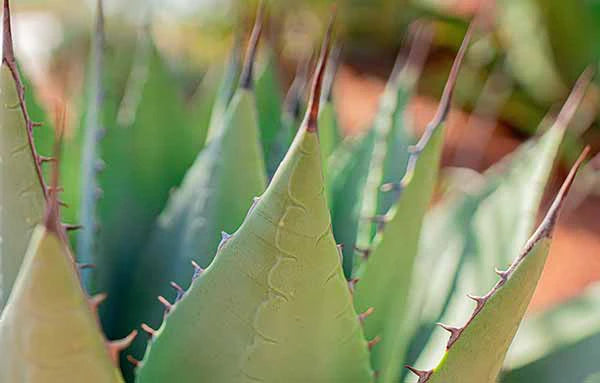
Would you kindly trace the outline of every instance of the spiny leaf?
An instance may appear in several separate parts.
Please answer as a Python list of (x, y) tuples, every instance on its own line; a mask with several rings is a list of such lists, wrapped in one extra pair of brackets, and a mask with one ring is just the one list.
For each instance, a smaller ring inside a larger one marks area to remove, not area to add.
[(433, 120), (427, 127), (421, 139), (413, 150), (409, 159), (405, 177), (402, 181), (402, 193), (398, 201), (386, 215), (384, 226), (378, 232), (373, 242), (373, 248), (367, 259), (355, 275), (360, 281), (356, 288), (355, 297), (355, 306), (358, 312), (362, 312), (372, 307), (374, 311), (365, 322), (365, 333), (368, 338), (380, 336), (382, 340), (379, 346), (373, 351), (371, 358), (374, 368), (379, 371), (381, 382), (396, 382), (401, 371), (397, 360), (403, 360), (410, 337), (409, 329), (411, 321), (409, 306), (409, 298), (413, 265), (418, 249), (419, 238), (422, 221), (431, 199), (437, 178), (445, 128), (444, 122), (449, 110), (453, 91), (461, 64), (469, 43), (472, 29), (468, 30), (456, 58), (443, 93), (439, 108)]
[[(334, 235), (337, 241), (343, 245), (344, 271), (347, 278), (351, 277), (353, 266), (359, 262), (356, 258), (359, 227), (370, 232), (373, 224), (363, 222), (364, 204), (368, 194), (382, 201), (388, 198), (381, 195), (379, 189), (383, 182), (399, 182), (405, 168), (408, 155), (408, 146), (410, 142), (407, 138), (405, 106), (412, 91), (412, 85), (419, 76), (419, 62), (424, 59), (425, 53), (421, 44), (414, 44), (409, 62), (401, 72), (399, 59), (381, 99), (374, 127), (358, 138), (348, 138), (328, 159), (328, 183), (327, 188), (330, 194), (332, 220)], [(359, 245), (359, 253), (365, 253), (368, 247)], [(393, 125), (392, 129), (383, 129), (384, 125), (389, 128), (388, 123)], [(374, 216), (377, 210), (373, 209), (370, 214)], [(394, 130), (395, 134), (389, 134), (390, 130)], [(383, 160), (389, 152), (388, 160)], [(384, 167), (382, 176), (380, 166)], [(375, 166), (376, 161), (379, 165)]]
[[(124, 382), (115, 364), (118, 352), (128, 345), (135, 332), (126, 340), (107, 343), (101, 332), (96, 314), (97, 306), (102, 299), (88, 299), (82, 288), (79, 275), (66, 241), (66, 234), (59, 219), (59, 203), (57, 199), (58, 166), (55, 162), (52, 186), (49, 190), (48, 201), (43, 225), (38, 225), (33, 234), (30, 245), (5, 309), (0, 317), (0, 382), (34, 381), (39, 382)], [(57, 138), (56, 148), (60, 148), (61, 139)], [(57, 156), (60, 150), (54, 150)]]
[(586, 148), (570, 172), (543, 220), (518, 256), (506, 271), (496, 271), (500, 279), (489, 292), (482, 296), (470, 296), (475, 302), (475, 308), (471, 316), (463, 327), (445, 327), (450, 333), (446, 354), (443, 359), (430, 376), (426, 373), (420, 376), (420, 381), (433, 383), (438, 382), (450, 383), (455, 382), (476, 383), (487, 382), (492, 383), (496, 381), (508, 349), (528, 306), (542, 272), (548, 253), (554, 228), (559, 214), (569, 189), (579, 168), (588, 154), (589, 148)]
[[(88, 104), (82, 150), (81, 178), (81, 185), (80, 220), (82, 228), (77, 237), (77, 247), (78, 261), (82, 263), (94, 264), (96, 248), (95, 237), (97, 230), (97, 201), (100, 196), (99, 192), (100, 188), (97, 177), (102, 162), (99, 151), (100, 147), (98, 143), (104, 134), (102, 114), (104, 91), (104, 20), (102, 0), (98, 0), (96, 28), (92, 45), (92, 51), (90, 59), (91, 74), (88, 80), (89, 84)], [(86, 291), (90, 291), (91, 285), (90, 276), (90, 270), (81, 270), (82, 282)]]
[[(379, 109), (374, 121), (375, 139), (374, 146), (361, 204), (361, 218), (358, 229), (357, 245), (362, 248), (366, 248), (370, 246), (377, 228), (369, 218), (387, 213), (398, 197), (398, 190), (393, 188), (385, 192), (381, 190), (381, 186), (398, 185), (404, 175), (409, 157), (409, 146), (414, 143), (413, 133), (408, 125), (409, 121), (407, 107), (428, 52), (432, 36), (432, 30), (422, 26), (414, 37), (407, 62), (403, 63), (400, 54), (380, 101)], [(359, 258), (357, 264), (361, 264)]]
[(29, 117), (24, 98), (24, 88), (21, 81), (13, 51), (12, 40), (9, 1), (4, 0), (3, 21), (4, 28), (2, 62), (0, 66), (0, 309), (1, 311), (10, 293), (23, 259), (34, 227), (41, 222), (45, 203), (46, 189), (41, 168), (42, 159), (36, 151), (33, 140), (33, 123)]
[[(255, 87), (256, 99), (259, 125), (261, 134), (260, 138), (265, 155), (265, 161), (267, 165), (267, 169), (271, 169), (275, 170), (282, 158), (277, 158), (275, 149), (276, 141), (278, 133), (282, 130), (282, 98), (281, 91), (282, 87), (279, 77), (275, 53), (273, 52), (273, 48), (269, 47), (264, 50), (262, 66), (257, 76)], [(285, 148), (287, 150), (290, 142), (288, 142)]]
[[(438, 322), (453, 323), (463, 320), (468, 308), (463, 298), (466, 293), (483, 293), (494, 282), (488, 270), (507, 264), (506, 251), (518, 252), (517, 241), (524, 243), (532, 229), (541, 198), (567, 125), (580, 102), (591, 78), (589, 70), (582, 76), (552, 127), (541, 137), (526, 143), (514, 153), (487, 171), (483, 183), (475, 190), (445, 198), (427, 217), (424, 226), (415, 279), (416, 300), (421, 302), (421, 327), (416, 336), (417, 342), (413, 345), (414, 351), (421, 351), (416, 366), (429, 366), (441, 357), (441, 350), (437, 346), (446, 336), (446, 332), (434, 325)], [(435, 281), (433, 285), (428, 280)], [(517, 194), (520, 198), (514, 199)]]
[[(221, 122), (222, 126), (215, 137), (210, 139), (186, 174), (180, 188), (172, 193), (165, 209), (160, 215), (139, 261), (135, 266), (132, 278), (132, 286), (126, 294), (127, 312), (119, 319), (125, 323), (134, 323), (142, 318), (151, 326), (159, 326), (164, 312), (156, 303), (156, 295), (175, 296), (168, 283), (172, 281), (185, 286), (191, 279), (193, 272), (189, 262), (195, 258), (201, 267), (209, 266), (222, 238), (222, 233), (231, 233), (239, 227), (254, 199), (265, 190), (267, 182), (256, 112), (255, 99), (251, 86), (242, 81)], [(133, 353), (141, 353), (145, 345), (139, 340), (134, 346)], [(156, 275), (152, 280), (148, 280), (148, 275)]]
[(506, 362), (504, 366), (508, 371), (502, 375), (501, 382), (506, 383), (523, 383), (535, 381), (542, 381), (546, 383), (579, 382), (585, 380), (586, 376), (598, 371), (598, 350), (600, 346), (600, 292), (599, 285), (595, 284), (590, 287), (582, 294), (547, 310), (527, 316), (523, 322), (508, 353)]
[(221, 247), (213, 263), (193, 283), (191, 288), (173, 308), (154, 338), (139, 370), (138, 381), (142, 383), (172, 380), (185, 383), (206, 380), (225, 382), (341, 381), (372, 382), (372, 373), (369, 366), (367, 346), (343, 275), (335, 243), (331, 231), (322, 176), (317, 129), (319, 93), (328, 46), (326, 42), (316, 77), (311, 104), (305, 120), (290, 149), (265, 193), (251, 211), (242, 225)]

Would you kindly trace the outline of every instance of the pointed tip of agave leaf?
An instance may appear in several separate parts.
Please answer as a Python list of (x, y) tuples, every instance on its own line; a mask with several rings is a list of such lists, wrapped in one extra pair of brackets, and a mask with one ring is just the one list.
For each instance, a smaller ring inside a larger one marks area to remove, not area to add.
[[(570, 189), (579, 170), (590, 152), (590, 146), (586, 146), (570, 170), (561, 187), (555, 197), (554, 200), (542, 222), (530, 240), (532, 244), (527, 246), (532, 246), (540, 239), (546, 237), (550, 238), (552, 235), (558, 218)], [(509, 274), (511, 271), (509, 268)]]
[(556, 119), (554, 124), (561, 127), (561, 129), (566, 129), (569, 123), (575, 114), (585, 95), (587, 89), (595, 74), (595, 70), (592, 66), (588, 66), (581, 74), (574, 85), (568, 97), (560, 111), (558, 116)]
[(325, 72), (331, 47), (331, 43), (336, 14), (335, 5), (332, 9), (332, 13), (322, 45), (319, 58), (315, 72), (310, 96), (309, 105), (307, 109), (306, 124), (306, 131), (311, 132), (317, 132), (318, 124), (317, 124), (320, 106), (321, 94)]
[(240, 87), (246, 89), (251, 89), (253, 86), (254, 64), (255, 64), (258, 45), (262, 33), (265, 8), (265, 2), (261, 1), (258, 7), (254, 25), (251, 34), (242, 71), (240, 78)]
[(590, 151), (590, 147), (586, 146), (569, 172), (540, 225), (529, 239), (520, 254), (506, 271), (496, 271), (499, 275), (500, 279), (492, 289), (488, 293), (483, 296), (466, 295), (471, 299), (475, 301), (476, 307), (465, 325), (459, 328), (450, 328), (442, 327), (449, 331), (451, 335), (446, 347), (449, 350), (460, 337), (462, 333), (482, 310), (489, 300), (511, 277), (517, 268), (530, 253), (536, 244), (541, 240), (545, 238), (551, 238), (554, 229), (567, 195), (572, 185), (576, 175)]
[(417, 160), (420, 154), (424, 149), (431, 138), (434, 132), (445, 120), (450, 110), (452, 98), (458, 75), (474, 30), (477, 24), (477, 20), (474, 20), (469, 26), (453, 63), (446, 83), (443, 90), (436, 113), (433, 118), (426, 127), (425, 131), (417, 143), (417, 144), (409, 148), (409, 159), (405, 174), (401, 182), (400, 191), (411, 181), (415, 169)]
[(410, 25), (410, 39), (408, 52), (407, 54), (403, 48), (397, 55), (390, 77), (390, 84), (397, 80), (405, 69), (415, 69), (416, 73), (415, 77), (418, 77), (421, 72), (427, 56), (429, 52), (433, 38), (434, 32), (433, 28), (430, 23), (423, 20), (417, 20)]
[(3, 5), (3, 30), (2, 61), (10, 64), (14, 63), (15, 59), (13, 47), (12, 28), (11, 21), (10, 4), (10, 0), (4, 0)]

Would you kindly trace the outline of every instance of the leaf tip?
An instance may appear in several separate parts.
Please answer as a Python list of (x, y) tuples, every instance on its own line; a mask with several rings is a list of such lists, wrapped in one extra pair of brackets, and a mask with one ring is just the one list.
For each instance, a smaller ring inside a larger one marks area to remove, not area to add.
[(331, 42), (336, 14), (335, 5), (332, 8), (332, 14), (327, 29), (322, 45), (320, 54), (312, 85), (309, 104), (307, 111), (306, 127), (306, 131), (311, 132), (317, 132), (318, 126), (317, 125), (324, 76), (331, 47)]
[(2, 50), (3, 48), (2, 58), (3, 62), (7, 62), (7, 64), (11, 64), (15, 62), (14, 50), (13, 49), (12, 28), (11, 21), (10, 4), (10, 0), (4, 0), (3, 5), (3, 43)]
[(262, 33), (265, 8), (265, 2), (261, 1), (258, 7), (254, 25), (251, 34), (242, 71), (240, 78), (240, 87), (244, 89), (251, 89), (253, 86), (253, 75), (258, 45)]

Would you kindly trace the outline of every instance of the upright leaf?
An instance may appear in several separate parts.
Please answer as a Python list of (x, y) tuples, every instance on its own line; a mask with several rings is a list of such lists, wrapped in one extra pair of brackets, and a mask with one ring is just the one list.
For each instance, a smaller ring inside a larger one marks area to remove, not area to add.
[[(88, 80), (89, 82), (88, 106), (87, 110), (85, 128), (83, 135), (81, 171), (81, 184), (80, 223), (82, 227), (77, 238), (77, 247), (78, 261), (87, 264), (94, 264), (96, 248), (95, 238), (98, 223), (97, 219), (96, 206), (100, 188), (98, 183), (97, 174), (103, 167), (99, 151), (99, 142), (104, 133), (102, 114), (104, 91), (104, 67), (104, 20), (102, 0), (98, 0), (96, 28), (92, 45), (92, 51), (90, 59), (91, 74)], [(85, 288), (88, 292), (91, 286), (89, 268), (81, 271), (81, 277)]]
[(0, 317), (0, 382), (20, 382), (24, 381), (41, 382), (124, 382), (115, 364), (118, 354), (135, 336), (135, 331), (125, 340), (114, 342), (107, 342), (102, 334), (96, 314), (97, 307), (104, 297), (100, 295), (89, 300), (82, 287), (77, 269), (66, 241), (66, 233), (59, 219), (59, 204), (57, 198), (58, 165), (54, 165), (53, 185), (49, 190), (48, 202), (43, 225), (38, 225), (33, 234), (30, 245), (5, 309)]
[(432, 371), (414, 371), (419, 377), (420, 382), (469, 383), (496, 382), (506, 354), (532, 297), (544, 266), (550, 245), (553, 231), (565, 198), (577, 172), (590, 149), (586, 149), (575, 164), (562, 186), (543, 221), (511, 265), (506, 271), (496, 271), (500, 279), (488, 293), (482, 296), (470, 296), (476, 305), (474, 310), (464, 327), (454, 327), (442, 325), (450, 334), (445, 356), (437, 367)]
[(470, 40), (471, 29), (469, 29), (452, 67), (437, 113), (411, 154), (405, 176), (400, 185), (402, 193), (397, 202), (385, 216), (384, 224), (375, 237), (367, 259), (356, 272), (356, 276), (359, 280), (355, 293), (355, 307), (360, 312), (374, 310), (365, 321), (364, 327), (367, 337), (382, 337), (381, 343), (373, 351), (371, 358), (374, 368), (379, 371), (381, 382), (396, 382), (401, 371), (397, 360), (403, 360), (410, 338), (411, 317), (409, 302), (413, 263), (418, 251), (419, 238), (422, 221), (431, 199), (436, 182), (444, 136), (445, 120), (450, 108), (452, 95), (460, 67)]
[(12, 40), (9, 1), (5, 0), (3, 11), (3, 43), (2, 62), (0, 66), (0, 312), (4, 306), (13, 286), (26, 251), (31, 236), (35, 226), (41, 222), (45, 203), (46, 189), (40, 166), (43, 159), (36, 151), (33, 140), (33, 123), (29, 117), (24, 97), (24, 88), (22, 84), (13, 51)]
[(431, 38), (431, 30), (426, 28), (422, 27), (414, 39), (411, 48), (407, 61), (403, 64), (399, 56), (380, 102), (379, 109), (374, 122), (375, 140), (362, 200), (357, 241), (358, 246), (362, 248), (369, 247), (376, 231), (372, 219), (379, 215), (386, 214), (397, 198), (397, 193), (389, 191), (382, 193), (382, 186), (401, 182), (408, 164), (409, 154), (409, 146), (414, 143), (413, 134), (408, 125), (407, 107), (427, 54)]
[(239, 229), (221, 245), (214, 262), (193, 283), (190, 289), (167, 316), (165, 322), (155, 334), (138, 374), (138, 381), (142, 383), (172, 380), (185, 383), (206, 380), (225, 382), (341, 381), (372, 382), (367, 348), (342, 270), (335, 242), (332, 235), (323, 182), (317, 128), (319, 97), (328, 44), (325, 42), (314, 85), (309, 112), (289, 151), (266, 191)]
[[(484, 293), (494, 281), (486, 271), (507, 264), (504, 251), (518, 252), (516, 241), (524, 243), (533, 226), (539, 204), (567, 125), (583, 96), (591, 74), (586, 72), (575, 87), (555, 123), (544, 135), (525, 144), (509, 157), (487, 171), (484, 183), (473, 191), (446, 199), (427, 217), (423, 231), (414, 289), (421, 304), (421, 325), (414, 345), (415, 351), (422, 351), (417, 362), (417, 366), (426, 366), (441, 358), (441, 351), (437, 346), (446, 335), (444, 330), (435, 326), (435, 322), (453, 323), (464, 320), (468, 312), (468, 302), (461, 298), (468, 292)], [(433, 286), (425, 280), (424, 275), (435, 282)], [(507, 202), (508, 195), (520, 197)]]
[[(195, 259), (201, 267), (209, 266), (221, 240), (237, 229), (244, 219), (255, 197), (264, 191), (267, 183), (253, 91), (252, 71), (245, 70), (245, 75), (241, 77), (241, 82), (221, 121), (222, 127), (208, 142), (186, 174), (180, 188), (172, 193), (164, 211), (160, 214), (144, 251), (132, 274), (132, 286), (125, 295), (127, 309), (121, 314), (120, 322), (132, 325), (142, 319), (152, 326), (160, 324), (164, 311), (156, 303), (156, 296), (178, 293), (169, 286), (170, 281), (183, 285), (191, 280), (193, 272), (190, 262)], [(262, 21), (259, 16), (256, 24), (247, 57), (245, 68), (251, 67)], [(135, 343), (133, 352), (142, 354), (145, 346), (141, 340)], [(153, 275), (152, 281), (148, 279), (148, 275)]]

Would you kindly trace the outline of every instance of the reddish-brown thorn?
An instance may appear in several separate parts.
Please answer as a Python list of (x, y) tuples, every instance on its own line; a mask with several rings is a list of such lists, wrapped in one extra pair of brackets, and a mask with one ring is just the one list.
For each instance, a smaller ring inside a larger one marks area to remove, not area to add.
[(173, 281), (171, 281), (170, 284), (170, 286), (174, 288), (178, 293), (183, 295), (185, 292), (185, 291), (180, 285)]
[(134, 367), (139, 367), (141, 364), (142, 363), (131, 355), (129, 353), (126, 357), (127, 361), (131, 363)]
[(106, 300), (107, 296), (107, 294), (105, 293), (99, 293), (89, 298), (89, 302), (91, 307), (96, 311), (99, 305)]
[(37, 157), (38, 163), (40, 165), (45, 163), (54, 162), (56, 161), (56, 158), (52, 157), (43, 156), (39, 156)]
[(173, 306), (167, 299), (162, 296), (158, 296), (158, 300), (165, 308), (167, 312), (170, 312), (172, 310)]
[(445, 120), (450, 110), (452, 98), (458, 75), (475, 27), (475, 22), (472, 22), (469, 27), (464, 37), (458, 52), (453, 63), (447, 80), (440, 99), (438, 108), (434, 117), (429, 123), (416, 145), (409, 147), (409, 158), (405, 174), (401, 181), (400, 189), (403, 190), (411, 180), (414, 172), (419, 155), (424, 149), (431, 138), (434, 132)]
[(86, 269), (95, 268), (96, 266), (95, 264), (89, 263), (81, 263), (77, 264), (77, 266), (80, 270), (82, 269)]
[(368, 344), (368, 349), (371, 350), (381, 341), (381, 337), (377, 335), (372, 340), (368, 341), (367, 346)]
[(109, 354), (114, 363), (118, 365), (118, 361), (120, 352), (125, 349), (129, 347), (137, 335), (137, 330), (134, 330), (123, 339), (113, 341), (109, 341), (107, 345)]
[(318, 128), (318, 124), (317, 124), (319, 112), (321, 97), (322, 86), (330, 50), (334, 24), (335, 20), (335, 10), (330, 19), (322, 46), (320, 55), (314, 77), (309, 104), (307, 110), (306, 127), (306, 131), (311, 132), (316, 132)]
[(404, 367), (406, 368), (418, 377), (418, 382), (416, 383), (423, 383), (427, 381), (431, 376), (434, 372), (430, 370), (419, 370), (409, 365), (405, 365)]
[(15, 61), (13, 46), (12, 32), (11, 17), (9, 0), (4, 0), (3, 11), (3, 48), (3, 60), (9, 61), (10, 63), (14, 63)]
[(447, 343), (447, 349), (449, 349), (454, 342), (458, 339), (463, 330), (463, 328), (454, 327), (452, 326), (448, 326), (442, 323), (437, 323), (438, 326), (447, 331), (450, 333), (450, 337)]
[(501, 270), (497, 268), (494, 269), (494, 270), (497, 275), (501, 278), (501, 280), (505, 281), (507, 280), (509, 275), (508, 271)]
[(370, 307), (362, 313), (358, 315), (358, 318), (361, 323), (362, 324), (369, 316), (373, 314), (374, 310), (374, 307)]
[(152, 328), (148, 325), (145, 323), (141, 323), (141, 329), (145, 332), (150, 336), (152, 337), (155, 335), (156, 331), (156, 330)]
[(469, 294), (467, 294), (467, 297), (475, 302), (477, 306), (476, 307), (476, 311), (479, 311), (485, 304), (487, 300), (487, 298), (485, 297), (476, 296)]
[(42, 122), (32, 122), (32, 127), (41, 127), (45, 124)]
[(78, 224), (63, 224), (64, 229), (67, 231), (74, 231), (82, 229), (83, 226)]
[(245, 60), (240, 78), (240, 87), (246, 89), (251, 89), (253, 86), (253, 78), (254, 66), (256, 58), (258, 44), (262, 33), (263, 25), (263, 18), (265, 9), (265, 5), (264, 1), (261, 1), (258, 7), (257, 13), (255, 21), (248, 44)]
[(194, 272), (192, 277), (192, 281), (193, 281), (199, 277), (204, 271), (205, 270), (201, 267), (200, 267), (198, 263), (193, 260), (191, 260), (191, 263), (194, 269)]
[(355, 289), (356, 284), (360, 281), (359, 280), (358, 278), (354, 278), (348, 281), (348, 286), (351, 294), (353, 294)]

